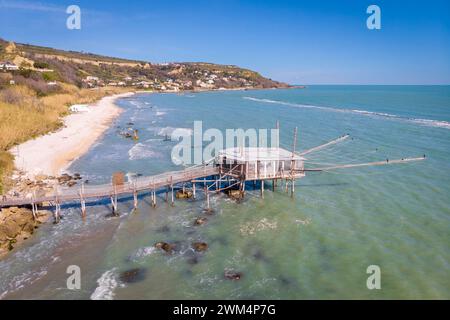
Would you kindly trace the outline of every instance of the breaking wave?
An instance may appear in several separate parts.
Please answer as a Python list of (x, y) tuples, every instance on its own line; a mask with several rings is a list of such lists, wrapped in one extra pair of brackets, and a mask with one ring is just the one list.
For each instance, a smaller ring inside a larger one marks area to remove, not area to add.
[(129, 160), (138, 160), (150, 158), (159, 156), (160, 154), (159, 153), (152, 150), (150, 150), (148, 146), (142, 143), (138, 143), (132, 147), (128, 152), (129, 158)]
[(188, 128), (182, 128), (164, 127), (166, 128), (162, 128), (158, 131), (158, 135), (160, 136), (164, 136), (166, 135), (171, 136), (174, 131), (177, 130), (177, 132), (186, 136), (192, 135), (193, 131), (192, 129)]
[(115, 288), (119, 285), (115, 275), (115, 269), (111, 269), (102, 274), (100, 278), (97, 281), (98, 286), (97, 287), (90, 297), (91, 300), (113, 300), (115, 295), (114, 292)]
[(367, 116), (383, 118), (398, 120), (421, 125), (432, 127), (437, 127), (441, 128), (450, 129), (450, 122), (429, 119), (413, 118), (407, 117), (386, 113), (366, 111), (367, 110), (349, 109), (343, 109), (328, 107), (310, 105), (306, 105), (275, 100), (254, 98), (255, 97), (243, 97), (243, 99), (259, 102), (275, 104), (282, 105), (299, 108), (305, 108), (316, 109), (334, 112), (349, 113)]

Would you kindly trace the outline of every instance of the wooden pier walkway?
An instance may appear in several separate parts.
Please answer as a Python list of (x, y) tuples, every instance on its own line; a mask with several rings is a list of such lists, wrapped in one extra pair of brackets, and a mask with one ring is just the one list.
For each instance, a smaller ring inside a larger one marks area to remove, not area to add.
[(51, 203), (60, 202), (58, 203), (92, 199), (105, 198), (113, 196), (118, 196), (128, 194), (134, 194), (138, 192), (153, 191), (155, 192), (165, 187), (172, 187), (177, 184), (220, 174), (219, 173), (219, 167), (210, 162), (204, 165), (191, 167), (184, 170), (167, 172), (152, 176), (138, 177), (132, 181), (121, 185), (113, 185), (112, 183), (99, 185), (85, 185), (81, 188), (70, 187), (60, 188), (52, 195), (40, 197), (15, 198), (3, 199), (0, 203), (0, 207), (27, 205), (37, 204), (49, 202)]

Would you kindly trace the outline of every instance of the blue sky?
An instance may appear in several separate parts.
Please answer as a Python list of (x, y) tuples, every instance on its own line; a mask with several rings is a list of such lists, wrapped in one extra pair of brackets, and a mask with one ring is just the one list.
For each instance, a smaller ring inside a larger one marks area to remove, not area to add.
[[(0, 36), (4, 39), (53, 47), (156, 62), (175, 61), (201, 61), (237, 65), (255, 70), (273, 79), (300, 84), (450, 84), (450, 1), (382, 1), (376, 0), (306, 1), (238, 0), (208, 1), (200, 0), (94, 1), (56, 1), (0, 0)], [(82, 13), (82, 30), (67, 30), (65, 8), (72, 4), (80, 5)], [(381, 30), (370, 30), (366, 28), (367, 8), (371, 4), (377, 4), (381, 9)]]

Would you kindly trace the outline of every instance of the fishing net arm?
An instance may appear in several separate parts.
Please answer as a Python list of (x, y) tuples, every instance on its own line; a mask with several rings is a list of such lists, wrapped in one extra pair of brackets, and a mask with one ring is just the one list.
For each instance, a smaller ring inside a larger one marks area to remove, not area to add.
[(298, 153), (296, 154), (302, 156), (303, 156), (310, 153), (321, 150), (322, 149), (332, 145), (336, 144), (345, 140), (350, 136), (347, 134), (338, 138), (326, 143), (322, 145), (317, 146), (310, 149), (305, 150)]
[(419, 161), (427, 159), (424, 155), (423, 157), (411, 158), (407, 158), (392, 160), (386, 159), (388, 160), (382, 161), (365, 163), (355, 164), (346, 164), (327, 167), (323, 167), (307, 169), (304, 169), (304, 171), (326, 171), (338, 169), (352, 168), (357, 167), (373, 166), (377, 166), (393, 164), (397, 164), (401, 163)]

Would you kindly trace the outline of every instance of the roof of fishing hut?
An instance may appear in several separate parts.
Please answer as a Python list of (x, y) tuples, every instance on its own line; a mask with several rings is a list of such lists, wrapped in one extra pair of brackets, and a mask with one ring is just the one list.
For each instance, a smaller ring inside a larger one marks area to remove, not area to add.
[(274, 161), (289, 161), (293, 160), (300, 161), (304, 161), (305, 159), (297, 154), (293, 153), (285, 149), (280, 148), (256, 147), (237, 147), (221, 150), (218, 154), (219, 161), (225, 157), (227, 161), (246, 162), (250, 162), (261, 161), (265, 162)]

